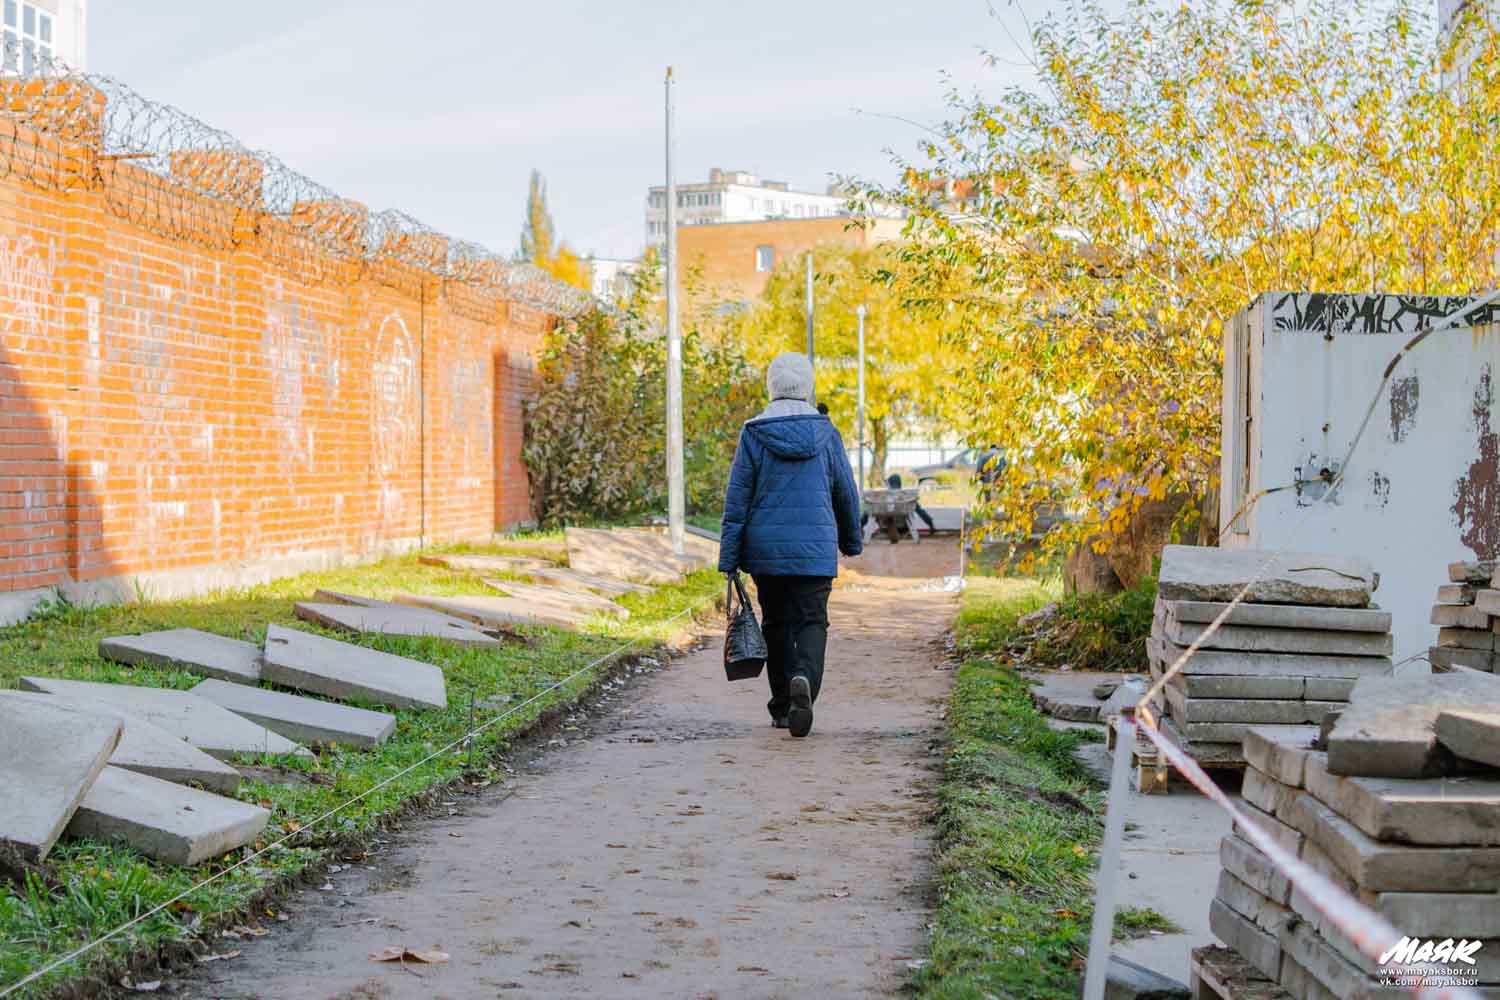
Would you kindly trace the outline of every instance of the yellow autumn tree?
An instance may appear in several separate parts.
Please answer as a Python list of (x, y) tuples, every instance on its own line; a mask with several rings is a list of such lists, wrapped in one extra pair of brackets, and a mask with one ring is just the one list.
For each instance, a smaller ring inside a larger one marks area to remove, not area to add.
[[(951, 318), (951, 341), (969, 360), (956, 369), (952, 391), (975, 424), (974, 444), (999, 443), (1011, 462), (991, 495), (994, 531), (1024, 535), (1039, 508), (1060, 493), (1073, 498), (1075, 519), (1049, 536), (1055, 548), (1089, 539), (1105, 550), (1149, 499), (1207, 499), (1217, 486), (1220, 422), (1220, 337), (1224, 322), (1260, 292), (1287, 290), (1459, 293), (1494, 286), (1500, 160), (1492, 151), (1500, 114), (1500, 62), (1493, 28), (1473, 17), (1443, 54), (1428, 3), (1366, 0), (1129, 0), (1122, 13), (1083, 1), (1038, 23), (1031, 38), (1038, 86), (1009, 89), (997, 97), (950, 97), (953, 116), (904, 168), (901, 185), (867, 189), (866, 198), (898, 202), (911, 213), (899, 269), (912, 308), (940, 309)], [(1214, 505), (1186, 503), (1181, 519)]]
[[(830, 415), (851, 449), (856, 443), (858, 306), (866, 309), (866, 442), (873, 457), (866, 476), (874, 484), (883, 480), (889, 441), (900, 432), (919, 430), (945, 435), (961, 422), (947, 387), (962, 356), (947, 332), (941, 311), (914, 311), (904, 307), (905, 292), (894, 273), (898, 254), (891, 245), (860, 246), (828, 245), (814, 252), (815, 351), (818, 401), (828, 404)], [(806, 254), (791, 256), (773, 271), (763, 295), (730, 321), (748, 359), (763, 368), (779, 353), (806, 349), (805, 286)]]
[(539, 171), (533, 170), (530, 177), (526, 209), (519, 249), (520, 258), (535, 265), (561, 281), (585, 289), (590, 288), (589, 274), (579, 255), (558, 239), (547, 203), (546, 183)]

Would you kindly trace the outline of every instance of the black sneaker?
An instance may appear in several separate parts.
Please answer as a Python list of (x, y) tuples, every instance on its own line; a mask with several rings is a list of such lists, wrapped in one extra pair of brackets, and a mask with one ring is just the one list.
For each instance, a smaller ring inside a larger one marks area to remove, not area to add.
[(805, 737), (810, 733), (813, 723), (813, 714), (810, 682), (807, 677), (799, 675), (790, 679), (790, 696), (792, 704), (787, 717), (789, 732), (794, 737)]
[(781, 716), (772, 718), (772, 727), (778, 729), (785, 729), (790, 725), (786, 716)]

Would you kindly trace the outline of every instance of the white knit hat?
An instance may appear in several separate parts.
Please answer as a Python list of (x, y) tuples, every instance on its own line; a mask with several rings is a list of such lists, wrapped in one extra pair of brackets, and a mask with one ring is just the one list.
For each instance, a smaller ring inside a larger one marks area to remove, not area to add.
[(789, 399), (809, 401), (814, 393), (814, 373), (812, 365), (805, 355), (797, 352), (787, 352), (776, 357), (770, 364), (767, 376), (767, 387), (771, 399)]

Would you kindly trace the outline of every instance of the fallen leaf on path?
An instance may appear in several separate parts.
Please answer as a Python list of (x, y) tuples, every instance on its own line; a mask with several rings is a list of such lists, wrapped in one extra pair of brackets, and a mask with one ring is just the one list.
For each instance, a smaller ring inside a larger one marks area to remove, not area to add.
[(461, 839), (464, 834), (457, 832), (449, 832), (448, 836), (452, 838)]
[(833, 898), (845, 898), (851, 895), (849, 890), (845, 889), (831, 891), (830, 896)]
[(745, 965), (741, 965), (736, 968), (737, 972), (764, 974), (768, 974), (768, 970), (762, 967)]
[(621, 843), (607, 843), (606, 847), (610, 849), (625, 849), (628, 845)]
[(197, 957), (196, 961), (201, 964), (236, 958), (243, 953), (239, 950), (234, 950), (228, 952), (216, 954), (210, 954)]
[(438, 951), (417, 951), (401, 946), (391, 946), (371, 955), (371, 960), (378, 962), (401, 962), (410, 961), (426, 964), (439, 964), (449, 961), (451, 955)]
[(794, 881), (799, 878), (795, 873), (787, 872), (770, 872), (766, 877), (771, 880)]

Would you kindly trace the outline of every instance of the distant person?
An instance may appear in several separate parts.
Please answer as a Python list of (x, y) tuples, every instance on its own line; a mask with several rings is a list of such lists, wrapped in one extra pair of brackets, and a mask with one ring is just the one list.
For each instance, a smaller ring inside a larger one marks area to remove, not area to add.
[(743, 426), (730, 473), (721, 532), (719, 570), (728, 575), (742, 568), (752, 576), (758, 592), (768, 650), (767, 672), (771, 695), (767, 706), (774, 726), (788, 729), (793, 737), (806, 737), (813, 725), (813, 708), (822, 684), (828, 625), (827, 606), (840, 555), (859, 555), (864, 544), (858, 527), (859, 498), (842, 440), (830, 420), (810, 404), (814, 388), (813, 366), (803, 354), (784, 353), (771, 362), (767, 379), (770, 402), (763, 412)]
[(976, 461), (976, 465), (980, 482), (985, 485), (991, 485), (995, 483), (1006, 468), (1007, 463), (1002, 450), (993, 444), (980, 454)]
[[(918, 502), (915, 507), (915, 514), (925, 522), (930, 533), (936, 531), (935, 523), (930, 514)], [(886, 480), (888, 488), (895, 490), (903, 489), (903, 480), (899, 474), (891, 474)], [(862, 529), (869, 518), (866, 514), (861, 523)]]

